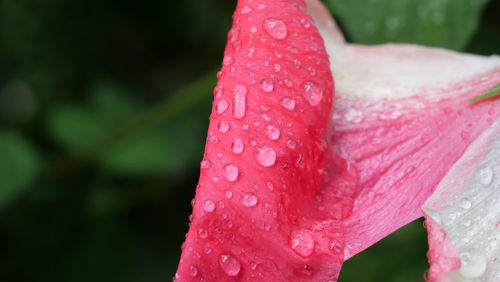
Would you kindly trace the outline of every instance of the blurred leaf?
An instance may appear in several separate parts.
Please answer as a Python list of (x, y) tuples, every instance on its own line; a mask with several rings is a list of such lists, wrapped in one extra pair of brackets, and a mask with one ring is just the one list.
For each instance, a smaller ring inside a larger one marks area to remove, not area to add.
[(196, 163), (201, 157), (206, 130), (207, 117), (209, 113), (203, 106), (203, 110), (195, 109), (201, 101), (210, 97), (208, 89), (214, 82), (215, 74), (212, 72), (170, 96), (163, 102), (158, 104), (146, 111), (141, 109), (141, 101), (134, 100), (132, 93), (112, 82), (100, 82), (91, 90), (90, 103), (85, 106), (79, 106), (75, 104), (62, 104), (53, 108), (47, 122), (49, 131), (54, 141), (75, 157), (97, 161), (98, 165), (109, 172), (117, 174), (144, 175), (167, 173), (173, 175), (182, 172), (186, 166)]
[(39, 161), (37, 153), (28, 140), (16, 132), (4, 130), (0, 130), (0, 209), (4, 207), (21, 195), (29, 186), (34, 179), (39, 169)]
[(377, 243), (346, 261), (343, 266), (339, 278), (339, 282), (348, 281), (379, 282), (377, 281), (394, 282), (416, 282), (424, 281), (424, 273), (428, 267), (426, 259), (426, 252), (428, 248), (426, 237), (426, 231), (423, 225), (423, 219), (418, 219), (397, 230)]
[(478, 26), (481, 13), (488, 0), (397, 0), (328, 0), (329, 6), (335, 15), (339, 19), (347, 34), (354, 42), (366, 44), (377, 44), (391, 42), (413, 43), (434, 46), (438, 46), (458, 50), (463, 50)]
[(0, 120), (9, 123), (20, 123), (29, 120), (35, 113), (37, 106), (37, 98), (31, 87), (24, 82), (18, 81), (8, 83), (3, 89), (0, 89)]
[(121, 122), (132, 117), (133, 115), (138, 113), (141, 108), (143, 108), (143, 103), (134, 97), (135, 95), (120, 85), (111, 81), (100, 81), (94, 85), (90, 92), (90, 102), (95, 112), (107, 123)]
[(174, 121), (153, 130), (145, 135), (138, 136), (134, 138), (118, 144), (100, 158), (100, 163), (103, 168), (116, 173), (137, 174), (158, 173), (162, 173), (166, 172), (172, 175), (180, 173), (189, 165), (197, 162), (201, 158), (204, 139), (206, 134), (204, 124), (200, 119), (205, 119), (204, 115), (198, 115), (194, 114), (180, 117)]
[(73, 104), (63, 104), (55, 107), (54, 108), (49, 115), (47, 123), (49, 132), (55, 141), (66, 150), (72, 153), (75, 153), (84, 148), (97, 141), (100, 136), (105, 133), (107, 125), (103, 124), (99, 117), (94, 114), (83, 107)]
[(488, 99), (493, 97), (496, 96), (500, 95), (500, 83), (498, 83), (496, 84), (487, 90), (483, 93), (469, 100), (469, 102), (475, 102)]
[(126, 173), (138, 174), (159, 173), (163, 172), (165, 169), (165, 162), (170, 157), (168, 148), (166, 145), (166, 138), (155, 132), (151, 134), (140, 136), (118, 145), (113, 148), (99, 159), (102, 167), (112, 172), (125, 174)]

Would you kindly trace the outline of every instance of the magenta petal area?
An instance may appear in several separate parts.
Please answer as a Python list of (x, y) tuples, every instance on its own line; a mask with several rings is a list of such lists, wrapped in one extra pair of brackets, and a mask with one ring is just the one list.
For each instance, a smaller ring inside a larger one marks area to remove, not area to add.
[[(201, 173), (194, 200), (190, 228), (182, 248), (182, 253), (175, 281), (333, 281), (337, 279), (344, 256), (343, 234), (344, 228), (342, 220), (349, 212), (352, 200), (345, 198), (341, 201), (331, 201), (328, 190), (336, 184), (350, 194), (355, 178), (342, 159), (333, 160), (326, 142), (328, 118), (332, 103), (333, 83), (327, 54), (321, 37), (302, 1), (242, 1), (238, 3), (224, 56), (223, 65), (214, 94), (214, 100), (204, 157), (201, 163)], [(336, 171), (336, 176), (332, 177), (331, 171)]]

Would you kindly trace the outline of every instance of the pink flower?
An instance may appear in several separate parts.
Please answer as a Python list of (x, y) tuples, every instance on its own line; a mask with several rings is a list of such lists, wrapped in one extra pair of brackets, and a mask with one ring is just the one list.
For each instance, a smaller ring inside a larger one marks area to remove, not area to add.
[(500, 115), (499, 100), (491, 100), (473, 104), (466, 102), (500, 81), (500, 58), (461, 54), (445, 50), (408, 45), (361, 46), (346, 43), (332, 19), (319, 2), (312, 0), (306, 4), (301, 1), (264, 1), (240, 0), (234, 18), (215, 96), (200, 179), (193, 205), (193, 214), (176, 277), (180, 281), (336, 281), (343, 262), (414, 219), (426, 216), (430, 246), (429, 257), (431, 265), (428, 280), (491, 281), (500, 278), (500, 264), (497, 260), (500, 247), (500, 165), (500, 128), (495, 121)]

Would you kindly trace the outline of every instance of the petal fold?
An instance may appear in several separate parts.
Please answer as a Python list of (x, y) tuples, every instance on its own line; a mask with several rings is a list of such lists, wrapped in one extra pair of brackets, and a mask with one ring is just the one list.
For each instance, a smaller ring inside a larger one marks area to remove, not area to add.
[[(332, 101), (333, 83), (328, 60), (323, 41), (302, 1), (259, 1), (243, 0), (238, 2), (224, 57), (223, 66), (216, 89), (199, 183), (196, 192), (190, 229), (187, 235), (176, 277), (176, 281), (336, 281), (343, 258), (343, 225), (340, 220), (351, 201), (344, 207), (341, 202), (329, 202), (321, 197), (324, 184), (332, 182), (327, 172), (335, 167), (346, 169), (343, 162), (332, 162), (326, 140), (326, 130)], [(349, 184), (350, 178), (346, 175), (335, 181)]]
[(307, 4), (325, 41), (335, 81), (335, 92), (328, 133), (329, 143), (333, 154), (345, 160), (350, 168), (359, 172), (359, 182), (356, 186), (361, 188), (356, 194), (351, 215), (344, 221), (346, 226), (345, 241), (345, 259), (349, 258), (406, 224), (423, 215), (421, 207), (454, 163), (458, 160), (473, 141), (499, 117), (500, 99), (474, 104), (467, 103), (468, 99), (478, 95), (500, 81), (500, 58), (496, 56), (486, 57), (460, 53), (442, 49), (403, 44), (390, 44), (367, 46), (346, 43), (332, 18), (319, 1), (311, 0)]
[[(500, 275), (500, 146), (500, 125), (496, 122), (491, 127), (478, 137), (461, 158), (453, 166), (441, 182), (436, 190), (424, 205), (427, 221), (431, 221), (438, 228), (429, 231), (429, 240), (433, 243), (429, 252), (429, 258), (431, 263), (430, 280), (457, 281), (500, 281)], [(434, 246), (438, 248), (443, 245), (449, 245), (448, 250), (440, 251), (432, 247)], [(444, 261), (457, 261), (447, 267), (440, 267)], [(447, 243), (443, 243), (446, 239)]]

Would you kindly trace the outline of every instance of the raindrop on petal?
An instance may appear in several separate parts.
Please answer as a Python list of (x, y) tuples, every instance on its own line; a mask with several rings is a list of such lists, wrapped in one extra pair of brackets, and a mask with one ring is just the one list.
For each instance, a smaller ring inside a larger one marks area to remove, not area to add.
[(489, 167), (485, 167), (487, 168), (484, 168), (479, 171), (480, 183), (486, 186), (490, 184), (492, 184), (491, 183), (493, 179), (493, 172), (491, 168)]
[(246, 96), (248, 91), (246, 87), (246, 86), (239, 84), (235, 86), (234, 91), (234, 101), (233, 116), (238, 119), (242, 119), (245, 115), (246, 109)]
[(321, 101), (323, 97), (323, 93), (321, 88), (315, 83), (311, 81), (307, 81), (303, 83), (302, 87), (302, 91), (303, 95), (306, 100), (311, 106), (315, 106)]
[(295, 230), (297, 231), (293, 231), (290, 237), (289, 244), (290, 248), (291, 248), (298, 254), (303, 257), (308, 257), (313, 253), (315, 244), (314, 240), (312, 236), (309, 232), (302, 230)]
[(470, 200), (468, 198), (464, 198), (460, 200), (460, 205), (463, 209), (467, 209), (471, 208), (472, 204)]
[(214, 202), (210, 200), (206, 200), (203, 204), (203, 209), (208, 212), (213, 212), (215, 210), (215, 206)]
[(280, 131), (279, 128), (273, 125), (267, 125), (266, 128), (265, 132), (267, 137), (272, 140), (276, 140), (278, 139), (280, 135)]
[(201, 165), (200, 163), (202, 169), (208, 169), (210, 166), (210, 161), (206, 160), (201, 161)]
[(273, 18), (269, 18), (264, 21), (263, 26), (265, 30), (269, 35), (275, 39), (284, 39), (287, 35), (287, 28), (284, 22), (278, 19)]
[(291, 139), (290, 138), (287, 142), (287, 147), (293, 150), (294, 149), (295, 149), (297, 144), (296, 141), (295, 141)]
[(240, 262), (230, 254), (222, 254), (220, 257), (219, 262), (222, 269), (228, 276), (235, 276), (239, 274), (241, 267)]
[(205, 229), (201, 228), (200, 228), (198, 232), (199, 237), (203, 239), (207, 238), (208, 237), (208, 233)]
[(231, 56), (225, 56), (223, 60), (223, 65), (228, 66), (234, 63), (234, 58)]
[(258, 163), (262, 166), (267, 167), (273, 166), (276, 160), (276, 152), (271, 148), (267, 146), (262, 146), (256, 149), (256, 159)]
[(344, 116), (345, 120), (351, 123), (357, 124), (363, 121), (364, 117), (362, 112), (360, 110), (352, 108), (349, 108), (346, 112)]
[(241, 11), (241, 13), (245, 14), (249, 13), (253, 11), (252, 7), (248, 6), (244, 6)]
[(461, 267), (458, 272), (465, 277), (470, 279), (473, 278), (478, 278), (482, 276), (486, 270), (487, 264), (485, 257), (481, 254), (475, 253), (464, 252), (460, 254), (461, 263)]
[(216, 111), (218, 114), (222, 114), (223, 113), (228, 109), (229, 105), (228, 101), (222, 100), (218, 102), (216, 107)]
[(247, 193), (243, 195), (240, 200), (241, 204), (247, 207), (252, 207), (256, 205), (258, 201), (258, 200), (257, 196), (252, 193)]
[(227, 180), (231, 182), (234, 182), (238, 178), (239, 170), (237, 166), (233, 164), (226, 164), (228, 165), (224, 166), (224, 175)]
[(192, 277), (196, 277), (198, 273), (198, 268), (196, 266), (192, 265), (191, 265), (189, 269), (189, 272)]
[(289, 110), (293, 110), (295, 107), (295, 100), (291, 97), (285, 97), (280, 101), (280, 105), (284, 108)]
[(274, 82), (273, 84), (272, 80), (267, 79), (263, 79), (261, 82), (261, 88), (263, 91), (268, 93), (273, 91), (274, 89)]
[(244, 145), (242, 139), (240, 138), (235, 138), (232, 144), (232, 151), (234, 154), (238, 154), (242, 153), (244, 149)]
[(218, 129), (221, 133), (225, 133), (228, 132), (228, 131), (230, 127), (229, 123), (228, 123), (224, 121), (223, 121), (218, 124)]

